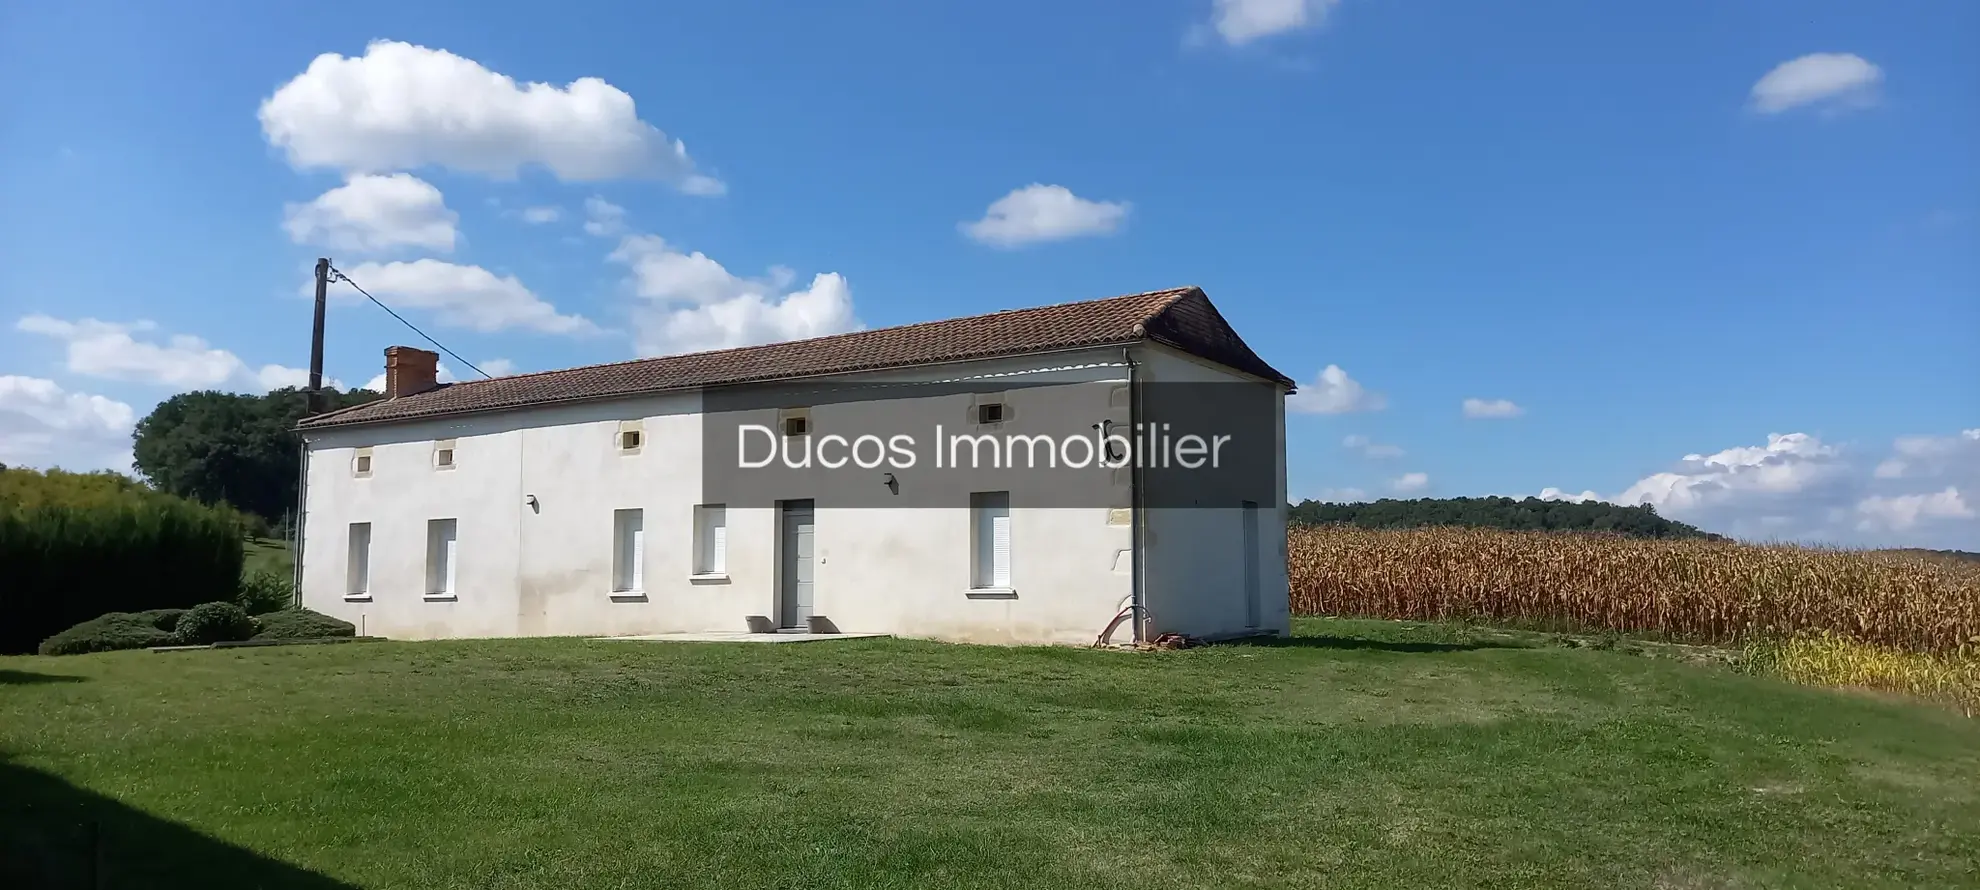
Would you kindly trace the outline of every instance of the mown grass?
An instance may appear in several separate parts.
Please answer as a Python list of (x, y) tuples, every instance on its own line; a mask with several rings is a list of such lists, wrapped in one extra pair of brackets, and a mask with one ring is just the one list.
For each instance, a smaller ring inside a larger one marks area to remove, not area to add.
[(1529, 645), (1529, 638), (1450, 626), (1301, 620), (1297, 637), (1280, 643), (1139, 654), (1052, 648), (985, 648), (890, 640), (773, 646), (532, 640), (379, 644), (0, 659), (0, 841), (110, 886), (521, 887), (1709, 887), (1942, 887), (1980, 884), (1980, 725), (1942, 710), (1794, 686), (1716, 668), (1598, 650)]
[(244, 543), (244, 575), (253, 575), (259, 572), (266, 572), (281, 578), (293, 578), (294, 567), (293, 556), (286, 542), (279, 539), (267, 538), (249, 538)]

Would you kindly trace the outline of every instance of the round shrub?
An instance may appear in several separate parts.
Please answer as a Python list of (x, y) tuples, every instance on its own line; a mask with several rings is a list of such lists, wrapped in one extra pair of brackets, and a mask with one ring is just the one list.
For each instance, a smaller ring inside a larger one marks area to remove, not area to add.
[(261, 640), (316, 639), (334, 637), (355, 637), (356, 627), (349, 622), (309, 610), (296, 608), (271, 612), (258, 616), (255, 620), (260, 629), (251, 639)]
[(209, 602), (194, 606), (179, 617), (173, 636), (176, 642), (183, 645), (197, 645), (231, 641), (245, 640), (255, 632), (254, 621), (241, 606), (232, 602)]
[(135, 613), (113, 612), (85, 621), (47, 638), (40, 645), (38, 651), (45, 655), (61, 655), (143, 648), (172, 644), (175, 640), (172, 632), (185, 609), (159, 609)]

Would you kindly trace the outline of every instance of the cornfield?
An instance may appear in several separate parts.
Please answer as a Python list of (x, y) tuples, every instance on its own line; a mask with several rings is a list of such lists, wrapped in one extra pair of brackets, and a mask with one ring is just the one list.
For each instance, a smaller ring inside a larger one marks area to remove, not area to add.
[(1798, 683), (1871, 689), (1936, 700), (1952, 704), (1970, 717), (1980, 712), (1980, 657), (1947, 656), (1910, 652), (1844, 639), (1828, 632), (1815, 632), (1783, 640), (1768, 640), (1748, 644), (1745, 658), (1748, 669)]
[(1296, 614), (1347, 615), (1410, 620), (1483, 620), (1564, 629), (1611, 630), (1699, 643), (1728, 644), (1819, 635), (1902, 651), (1968, 658), (1980, 653), (1980, 568), (1913, 554), (1683, 539), (1654, 539), (1464, 528), (1373, 530), (1346, 526), (1294, 527), (1288, 532), (1291, 605)]

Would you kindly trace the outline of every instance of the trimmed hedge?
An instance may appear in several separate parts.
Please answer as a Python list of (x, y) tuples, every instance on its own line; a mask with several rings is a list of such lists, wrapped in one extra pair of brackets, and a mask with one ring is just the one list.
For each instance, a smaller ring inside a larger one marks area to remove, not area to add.
[(176, 644), (184, 645), (197, 645), (248, 639), (256, 632), (255, 622), (240, 605), (232, 602), (210, 602), (196, 605), (181, 616), (173, 633)]
[(256, 640), (278, 640), (311, 639), (334, 637), (355, 637), (356, 627), (349, 622), (309, 610), (291, 608), (259, 615), (256, 620), (260, 630), (250, 638)]
[(41, 643), (37, 651), (44, 655), (62, 655), (144, 648), (174, 644), (173, 632), (186, 610), (178, 609), (159, 609), (135, 613), (110, 613), (80, 623), (50, 637)]
[(209, 507), (146, 489), (134, 482), (107, 474), (45, 474), (11, 469), (0, 472), (0, 596), (0, 653), (32, 652), (41, 640), (99, 615), (183, 607), (236, 595), (240, 589), (243, 557), (241, 527), (235, 510)]
[(249, 640), (262, 641), (355, 638), (355, 627), (349, 622), (304, 609), (290, 608), (250, 618), (238, 604), (230, 602), (209, 602), (187, 609), (162, 609), (133, 613), (110, 613), (82, 622), (43, 641), (38, 650), (42, 655), (63, 655), (178, 645), (198, 645)]

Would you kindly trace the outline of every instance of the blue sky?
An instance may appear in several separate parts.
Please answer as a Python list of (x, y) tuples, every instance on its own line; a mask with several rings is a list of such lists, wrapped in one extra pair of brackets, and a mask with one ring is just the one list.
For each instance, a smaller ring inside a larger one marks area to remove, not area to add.
[[(1966, 3), (1453, 3), (1291, 0), (958, 4), (340, 4), (333, 14), (214, 2), (196, 17), (143, 4), (81, 1), (0, 10), (0, 116), (0, 462), (126, 469), (129, 424), (174, 391), (293, 383), (308, 357), (308, 266), (322, 253), (466, 358), (493, 371), (534, 370), (1198, 283), (1266, 359), (1303, 382), (1289, 425), (1292, 498), (1557, 493), (1656, 503), (1665, 513), (1746, 537), (1980, 548), (1980, 260), (1980, 9)], [(350, 386), (376, 375), (383, 346), (417, 340), (372, 306), (344, 299), (331, 311), (328, 373)]]

